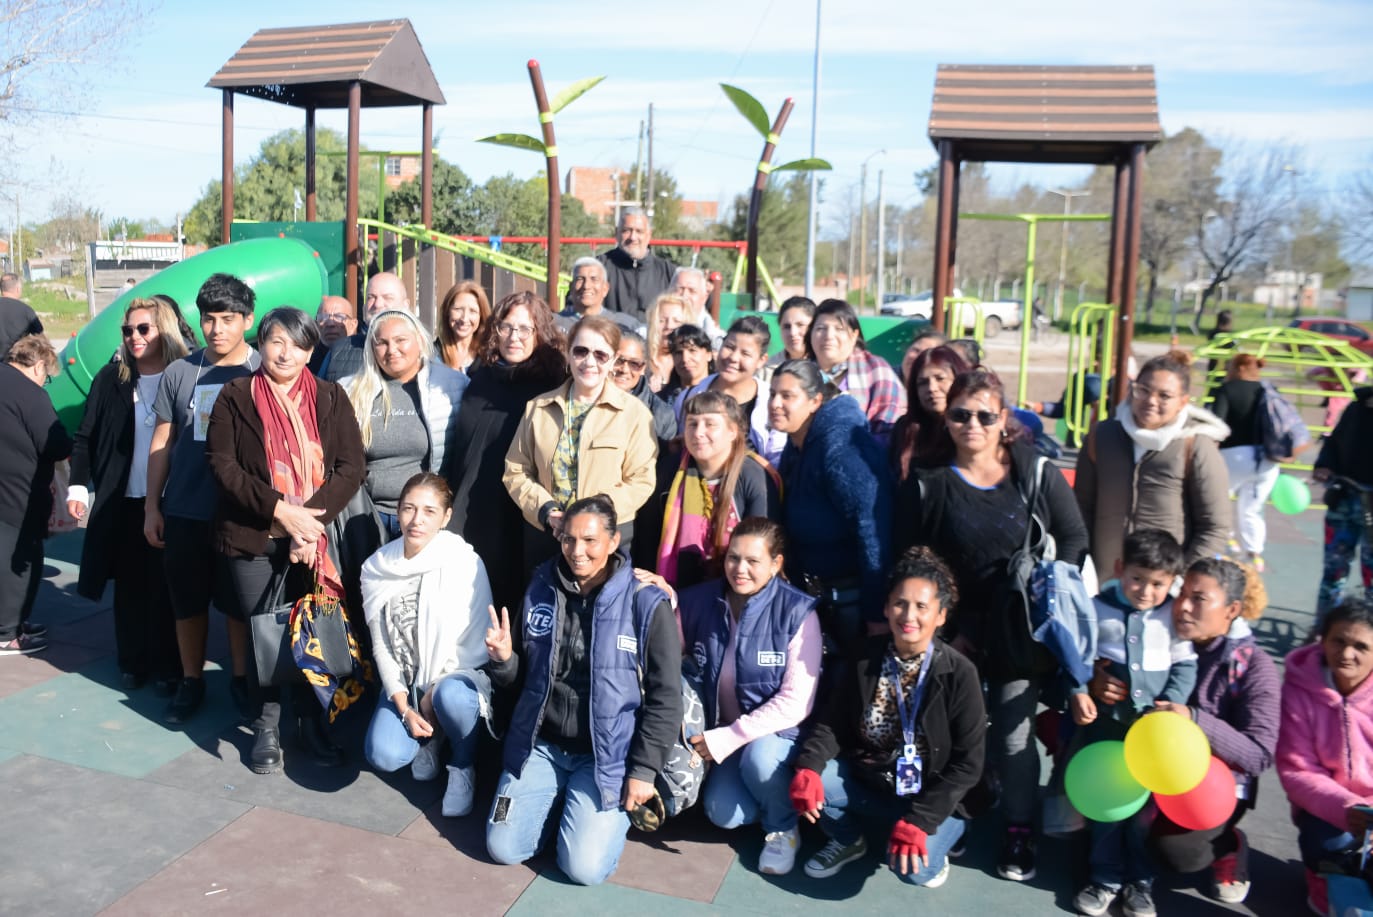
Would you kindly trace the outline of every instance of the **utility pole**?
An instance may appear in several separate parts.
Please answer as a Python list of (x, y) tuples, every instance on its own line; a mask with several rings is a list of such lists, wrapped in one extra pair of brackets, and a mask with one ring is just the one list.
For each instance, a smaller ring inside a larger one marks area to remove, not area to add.
[(899, 293), (905, 294), (903, 274), (904, 223), (903, 219), (898, 221), (898, 242), (896, 256), (896, 266), (895, 275)]
[[(1295, 236), (1297, 229), (1298, 206), (1297, 193), (1297, 180), (1300, 173), (1294, 166), (1288, 164), (1283, 166), (1283, 171), (1291, 177), (1291, 226), (1288, 236), (1288, 272), (1295, 290), (1292, 300), (1294, 317), (1299, 316), (1301, 312), (1301, 295), (1304, 284), (1304, 277), (1299, 279), (1295, 263)], [(1283, 291), (1286, 292), (1286, 284), (1283, 284)]]
[[(635, 193), (641, 202), (643, 198), (643, 165), (645, 134), (645, 122), (641, 119), (639, 127), (639, 136), (635, 167)], [(616, 229), (618, 225), (620, 210), (617, 206), (616, 213)]]
[[(809, 175), (808, 225), (804, 288), (805, 296), (813, 299), (815, 280), (816, 239), (818, 218), (818, 183), (817, 173), (812, 170)], [(812, 111), (810, 158), (816, 158), (821, 61), (820, 54), (821, 41), (821, 0), (816, 0), (816, 32), (813, 68)]]
[[(1066, 273), (1066, 258), (1069, 224), (1068, 220), (1062, 222), (1060, 260), (1053, 314), (1054, 320), (1060, 320), (1062, 312), (1062, 303)], [(1064, 217), (1068, 216), (1070, 212), (1071, 201), (1073, 197), (1089, 195), (1088, 191), (1071, 191), (1048, 189), (1048, 193), (1062, 196), (1064, 201)], [(1027, 302), (1022, 313), (1028, 315), (1033, 316), (1032, 302)]]
[(850, 229), (848, 236), (848, 253), (845, 297), (853, 290), (854, 267), (854, 239), (856, 232), (856, 221), (857, 215), (852, 206), (852, 187), (850, 193), (851, 210)]
[(641, 194), (641, 198), (645, 201), (645, 210), (650, 224), (652, 223), (655, 207), (653, 156), (653, 103), (649, 103), (648, 111), (647, 134), (647, 194)]
[(866, 178), (868, 162), (874, 157), (886, 153), (884, 149), (872, 153), (864, 159), (861, 167), (859, 212), (860, 228), (860, 288), (859, 311), (861, 312), (866, 300), (867, 280), (867, 233), (866, 210)]
[(876, 303), (879, 313), (883, 302), (886, 288), (885, 267), (885, 203), (883, 178), (884, 174), (883, 170), (879, 170), (878, 177), (877, 249), (876, 276)]

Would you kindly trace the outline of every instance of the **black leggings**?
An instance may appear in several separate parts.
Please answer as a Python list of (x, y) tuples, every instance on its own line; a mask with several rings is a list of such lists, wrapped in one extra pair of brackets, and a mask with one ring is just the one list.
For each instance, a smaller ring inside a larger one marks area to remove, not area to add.
[(1194, 873), (1210, 867), (1217, 859), (1236, 852), (1238, 844), (1234, 829), (1250, 807), (1246, 802), (1240, 802), (1229, 820), (1221, 826), (1207, 830), (1190, 830), (1177, 825), (1160, 812), (1156, 817), (1150, 832), (1148, 843), (1160, 866), (1177, 873)]
[[(232, 557), (228, 559), (229, 580), (239, 607), (246, 619), (269, 611), (275, 586), (283, 576), (287, 579), (282, 601), (291, 602), (306, 594), (311, 586), (307, 569), (289, 562), (290, 538), (269, 540), (267, 554), (250, 557)], [(280, 686), (261, 686), (258, 681), (256, 666), (251, 660), (248, 669), (248, 682), (261, 709), (253, 724), (254, 729), (277, 729), (281, 723), (282, 693)], [(297, 717), (318, 716), (321, 712), (312, 690), (303, 680), (290, 685), (291, 704)]]
[(0, 642), (16, 639), (23, 623), (29, 619), (38, 593), (44, 561), (43, 543), (40, 535), (23, 533), (19, 527), (0, 522)]

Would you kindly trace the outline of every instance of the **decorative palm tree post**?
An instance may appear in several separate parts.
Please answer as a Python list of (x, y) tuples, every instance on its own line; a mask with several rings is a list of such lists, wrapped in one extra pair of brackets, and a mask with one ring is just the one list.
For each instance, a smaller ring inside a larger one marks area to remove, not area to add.
[(765, 141), (756, 172), (750, 200), (746, 234), (747, 244), (747, 262), (746, 287), (756, 307), (758, 297), (757, 274), (758, 246), (758, 220), (769, 175), (774, 172), (787, 171), (824, 171), (832, 168), (828, 161), (818, 158), (798, 159), (776, 167), (772, 165), (771, 159), (794, 104), (793, 98), (786, 98), (776, 118), (770, 125), (763, 105), (746, 90), (722, 83), (721, 88), (736, 108), (755, 128)]
[(567, 87), (549, 103), (537, 60), (531, 59), (527, 64), (542, 131), (542, 140), (525, 134), (510, 133), (493, 135), (482, 138), (478, 141), (544, 153), (546, 160), (548, 197), (547, 238), (548, 249), (546, 295), (551, 308), (556, 312), (560, 307), (557, 303), (560, 262), (561, 228), (561, 195), (558, 168), (558, 154), (552, 117), (573, 101), (602, 81), (604, 76), (583, 79)]

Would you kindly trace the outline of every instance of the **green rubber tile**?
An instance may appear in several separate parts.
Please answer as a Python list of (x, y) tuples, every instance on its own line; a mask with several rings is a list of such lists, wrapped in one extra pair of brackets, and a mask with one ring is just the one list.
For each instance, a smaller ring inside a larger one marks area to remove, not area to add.
[[(699, 805), (674, 819), (669, 819), (659, 831), (647, 834), (632, 830), (617, 870), (608, 881), (614, 884), (709, 903), (714, 899), (736, 857), (734, 851), (726, 841), (732, 834), (708, 824)], [(739, 830), (761, 835), (761, 828), (747, 827)]]
[(341, 915), (430, 914), (495, 915), (504, 914), (533, 878), (528, 870), (477, 863), (457, 851), (257, 807), (103, 911), (107, 917), (141, 917), (152, 914), (242, 915), (247, 914), (318, 914)]
[(42, 652), (27, 656), (9, 656), (0, 658), (0, 699), (10, 697), (69, 673), (81, 670), (108, 654), (107, 650), (67, 642), (59, 636), (55, 627), (50, 633), (49, 648)]
[(75, 672), (54, 677), (0, 700), (0, 732), (6, 747), (29, 754), (125, 776), (142, 777), (191, 750), (237, 719), (227, 696), (227, 678), (220, 671), (208, 670), (206, 703), (185, 730), (162, 722), (161, 716), (168, 702), (145, 688), (128, 695), (117, 687), (118, 672), (112, 657), (106, 657)]
[(507, 913), (511, 917), (540, 917), (554, 913), (562, 917), (604, 917), (609, 914), (637, 915), (644, 917), (674, 917), (678, 915), (719, 914), (719, 909), (706, 904), (610, 883), (592, 887), (574, 886), (555, 869), (534, 880)]
[(20, 755), (0, 765), (0, 779), (6, 788), (5, 823), (13, 834), (5, 853), (3, 913), (10, 914), (93, 915), (244, 814), (246, 806), (40, 758)]

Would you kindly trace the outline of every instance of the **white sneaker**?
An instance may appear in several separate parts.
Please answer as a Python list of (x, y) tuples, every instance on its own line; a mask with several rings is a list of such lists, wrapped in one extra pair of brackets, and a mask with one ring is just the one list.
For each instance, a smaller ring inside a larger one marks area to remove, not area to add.
[(437, 737), (432, 737), (428, 742), (421, 746), (411, 764), (412, 777), (417, 781), (424, 782), (432, 781), (438, 777), (440, 770), (439, 754), (441, 742)]
[(950, 864), (946, 858), (945, 864), (937, 874), (924, 884), (924, 888), (933, 889), (942, 886), (948, 879), (950, 872)]
[(785, 831), (768, 833), (765, 838), (765, 845), (759, 857), (759, 873), (773, 875), (787, 875), (793, 870), (799, 842), (798, 828)]
[(471, 813), (474, 805), (474, 768), (462, 768), (449, 765), (447, 769), (449, 774), (447, 786), (442, 803), (442, 815), (446, 817), (462, 817)]

